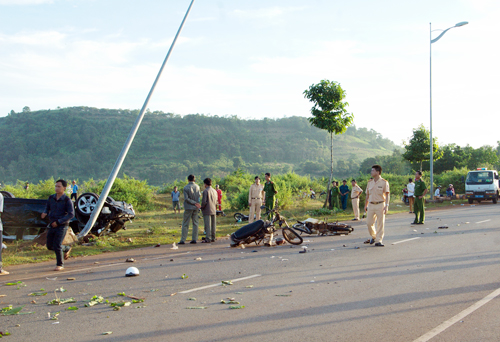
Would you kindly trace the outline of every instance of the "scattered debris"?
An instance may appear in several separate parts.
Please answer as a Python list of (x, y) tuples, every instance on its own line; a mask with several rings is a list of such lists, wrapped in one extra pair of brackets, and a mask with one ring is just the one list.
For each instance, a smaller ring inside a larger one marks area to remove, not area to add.
[(114, 302), (110, 303), (111, 306), (115, 308), (123, 307), (127, 307), (131, 305), (131, 302), (127, 301), (124, 301), (120, 302)]
[(360, 249), (360, 247), (359, 246), (355, 246), (354, 249)]
[(195, 299), (197, 298), (191, 297), (189, 298), (188, 299), (188, 300), (195, 301), (197, 300)]
[(109, 332), (104, 332), (100, 335), (111, 335), (112, 333), (112, 331), (107, 331)]
[(232, 281), (228, 280), (229, 281), (222, 281), (222, 285), (233, 285)]
[(186, 279), (189, 277), (185, 274), (184, 273), (181, 277), (181, 279)]
[(126, 296), (131, 299), (136, 300), (144, 301), (146, 298), (140, 297), (132, 296), (128, 295), (130, 296)]
[(155, 247), (160, 247), (162, 245), (159, 243), (153, 247), (157, 248)]
[(347, 247), (348, 246), (344, 244), (343, 247)]
[(172, 244), (172, 245), (171, 249), (176, 250), (178, 249), (178, 247), (175, 242)]
[(201, 257), (198, 257), (193, 260), (200, 261), (203, 259)]
[(29, 312), (23, 313), (19, 312), (24, 308), (24, 305), (20, 307), (14, 308), (12, 308), (12, 305), (7, 306), (9, 307), (4, 308), (1, 310), (1, 314), (2, 316), (13, 315), (30, 314), (34, 312)]
[(34, 293), (30, 293), (29, 296), (43, 296), (47, 295), (47, 292), (32, 292)]
[(246, 286), (246, 288), (252, 288), (255, 286), (253, 285), (250, 285)]
[(103, 302), (104, 300), (105, 299), (101, 296), (99, 296), (95, 295), (95, 297), (94, 295), (86, 305), (85, 303), (85, 307), (91, 307), (98, 304)]
[(73, 298), (61, 299), (57, 298), (52, 300), (46, 303), (49, 305), (60, 305), (70, 303), (74, 303), (77, 301)]
[(126, 262), (134, 262), (137, 261), (133, 258), (128, 258), (127, 257)]
[(207, 309), (207, 307), (203, 306), (197, 307), (189, 306), (191, 307), (186, 307), (186, 309)]
[(4, 285), (9, 286), (16, 286), (23, 283), (22, 281), (17, 281), (19, 282), (9, 283), (4, 284)]
[(68, 281), (72, 281), (76, 280), (76, 278), (67, 278)]
[(289, 297), (292, 295), (288, 294), (278, 294), (274, 296), (283, 297)]
[(57, 321), (53, 323), (51, 324), (59, 324), (61, 322)]
[(243, 305), (239, 305), (241, 306), (230, 306), (229, 309), (242, 309), (246, 307)]
[(448, 229), (449, 227), (445, 225), (443, 226), (438, 227), (438, 229)]
[(125, 296), (127, 295), (123, 292), (116, 294), (119, 296)]
[(98, 264), (101, 263), (97, 261), (95, 262), (94, 263), (94, 264)]
[(235, 294), (243, 294), (243, 292), (235, 292)]
[(79, 308), (75, 306), (71, 306), (67, 308), (66, 309), (66, 310), (77, 311)]
[(125, 242), (132, 243), (133, 241), (133, 239), (131, 238), (127, 238)]
[(234, 300), (234, 298), (229, 299), (228, 297), (228, 300), (221, 300), (221, 304), (241, 304), (238, 301)]

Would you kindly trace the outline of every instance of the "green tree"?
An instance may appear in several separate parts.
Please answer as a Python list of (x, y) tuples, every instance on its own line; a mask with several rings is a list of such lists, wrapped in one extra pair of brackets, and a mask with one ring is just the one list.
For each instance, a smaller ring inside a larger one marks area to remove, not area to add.
[[(402, 157), (410, 162), (419, 164), (419, 170), (422, 170), (422, 161), (430, 161), (430, 134), (428, 130), (421, 124), (417, 129), (413, 129), (413, 135), (408, 142), (404, 143), (405, 152), (403, 153)], [(435, 161), (441, 158), (443, 152), (439, 147), (437, 142), (437, 138), (433, 138), (433, 160)]]
[(22, 111), (24, 112), (22, 113), (27, 113), (31, 112), (30, 107), (26, 106), (24, 107), (23, 107)]
[[(303, 92), (305, 98), (314, 103), (314, 105), (311, 109), (312, 117), (308, 119), (311, 125), (326, 131), (330, 134), (330, 177), (327, 189), (328, 194), (333, 176), (333, 134), (337, 135), (345, 132), (352, 123), (353, 119), (353, 114), (347, 112), (348, 103), (344, 101), (346, 95), (339, 83), (326, 80), (322, 80), (320, 83), (311, 85), (308, 90)], [(328, 195), (323, 206), (326, 208)]]

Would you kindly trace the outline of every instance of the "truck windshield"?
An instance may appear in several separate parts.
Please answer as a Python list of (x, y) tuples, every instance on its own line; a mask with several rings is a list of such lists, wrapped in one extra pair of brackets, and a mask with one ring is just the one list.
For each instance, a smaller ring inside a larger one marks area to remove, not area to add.
[(467, 176), (466, 183), (471, 185), (478, 184), (492, 184), (493, 182), (493, 172), (489, 171), (486, 171), (482, 172), (469, 172)]

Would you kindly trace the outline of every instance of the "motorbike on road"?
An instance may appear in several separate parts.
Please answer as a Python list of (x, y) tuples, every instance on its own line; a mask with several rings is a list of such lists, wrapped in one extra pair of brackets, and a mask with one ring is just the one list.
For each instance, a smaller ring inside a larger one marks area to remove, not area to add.
[(268, 241), (266, 244), (272, 245), (275, 234), (279, 230), (281, 230), (284, 239), (291, 244), (296, 245), (302, 244), (303, 240), (301, 236), (292, 228), (288, 224), (285, 218), (280, 213), (277, 203), (275, 208), (271, 210), (265, 206), (260, 207), (268, 211), (263, 215), (273, 214), (273, 219), (270, 221), (258, 220), (239, 229), (230, 235), (230, 247), (236, 247), (241, 245), (254, 243), (258, 245), (266, 240)]

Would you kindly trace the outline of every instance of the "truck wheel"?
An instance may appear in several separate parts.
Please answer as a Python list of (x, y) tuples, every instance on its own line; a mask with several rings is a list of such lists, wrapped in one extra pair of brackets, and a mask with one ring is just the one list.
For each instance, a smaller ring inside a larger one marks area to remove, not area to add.
[(471, 204), (473, 203), (473, 199), (468, 199), (468, 203)]
[(498, 198), (499, 197), (495, 196), (492, 201), (493, 201), (493, 204), (497, 204)]

